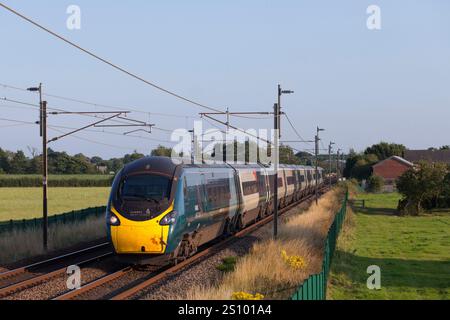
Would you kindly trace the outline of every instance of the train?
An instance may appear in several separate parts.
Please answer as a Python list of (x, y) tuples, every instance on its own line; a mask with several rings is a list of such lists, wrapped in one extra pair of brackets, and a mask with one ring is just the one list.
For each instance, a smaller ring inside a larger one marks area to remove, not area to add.
[[(200, 247), (214, 240), (231, 235), (263, 218), (273, 214), (275, 188), (274, 170), (260, 164), (175, 164), (170, 158), (160, 157), (146, 157), (126, 165), (115, 177), (112, 186), (107, 208), (106, 219), (109, 239), (118, 259), (138, 265), (174, 263), (184, 260), (196, 253)], [(280, 165), (278, 175), (278, 204), (280, 209), (298, 201), (303, 197), (314, 192), (316, 184), (316, 169), (308, 166)], [(319, 185), (324, 184), (323, 169), (319, 167), (317, 179)]]

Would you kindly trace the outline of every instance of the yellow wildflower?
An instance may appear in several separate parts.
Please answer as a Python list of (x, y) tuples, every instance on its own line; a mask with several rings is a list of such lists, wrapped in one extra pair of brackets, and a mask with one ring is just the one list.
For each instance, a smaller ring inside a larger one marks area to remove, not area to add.
[(296, 269), (297, 270), (306, 268), (307, 265), (303, 258), (302, 258), (299, 256), (289, 256), (285, 250), (282, 250), (281, 254), (283, 259), (285, 263), (294, 269)]
[(261, 294), (257, 293), (255, 295), (244, 292), (234, 292), (232, 296), (232, 300), (263, 300), (264, 298), (265, 297)]

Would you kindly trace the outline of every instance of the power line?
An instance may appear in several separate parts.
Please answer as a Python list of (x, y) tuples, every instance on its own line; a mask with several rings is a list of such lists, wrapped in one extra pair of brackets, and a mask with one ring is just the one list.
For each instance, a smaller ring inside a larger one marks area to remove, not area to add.
[[(18, 104), (30, 107), (36, 108), (40, 108), (40, 106), (38, 105), (22, 101), (11, 99), (4, 97), (0, 99), (1, 100)], [(98, 114), (94, 114), (97, 112), (80, 112), (76, 114), (80, 116), (95, 118), (100, 119), (106, 119), (103, 117), (99, 115), (105, 112), (103, 112), (99, 111)], [(58, 114), (70, 113), (73, 114), (77, 112), (71, 112), (65, 109), (58, 108), (52, 107), (47, 107), (48, 110), (59, 112)], [(123, 124), (128, 124), (129, 122), (117, 120), (118, 119), (112, 119), (111, 121), (116, 123)], [(137, 120), (128, 119), (121, 117), (120, 118), (120, 119), (134, 122)]]
[[(86, 132), (98, 133), (102, 133), (112, 135), (120, 136), (125, 137), (129, 137), (141, 139), (151, 141), (163, 143), (174, 143), (173, 141), (157, 139), (149, 138), (133, 135), (124, 135), (119, 133), (108, 131), (103, 130), (99, 130), (87, 129)], [(0, 121), (10, 122), (22, 125), (35, 125), (38, 123), (34, 122), (25, 121), (14, 119), (4, 118), (0, 118)], [(73, 127), (54, 125), (48, 125), (48, 127), (56, 131), (58, 129), (63, 129), (72, 130), (77, 129)], [(3, 127), (7, 127), (9, 126), (5, 126)]]
[[(96, 107), (120, 110), (125, 109), (138, 113), (145, 114), (151, 116), (156, 116), (176, 118), (180, 118), (187, 119), (185, 118), (194, 119), (199, 119), (196, 117), (185, 115), (178, 115), (166, 113), (154, 112), (149, 112), (133, 108), (135, 107), (120, 107), (103, 104), (67, 97), (62, 96), (48, 93), (44, 93), (43, 96), (49, 97), (57, 99), (66, 101), (73, 102), (80, 104), (88, 105)], [(271, 116), (249, 116), (230, 114), (230, 116), (234, 117), (247, 119), (252, 120), (264, 120), (271, 119)], [(12, 89), (21, 91), (29, 93), (28, 91), (22, 88), (2, 83), (0, 83), (0, 87), (1, 86), (8, 89)]]
[[(127, 150), (137, 150), (134, 148), (123, 147), (115, 145), (114, 145), (96, 141), (91, 139), (84, 138), (77, 135), (70, 135), (69, 137), (88, 142), (99, 145), (110, 147), (118, 149)], [(50, 129), (54, 131), (58, 132), (62, 134), (67, 134), (64, 131), (53, 128), (49, 126)]]
[[(16, 107), (19, 108), (25, 108), (30, 109), (35, 108), (39, 108), (39, 106), (34, 104), (16, 100), (10, 99), (6, 98), (0, 98), (0, 100), (11, 102), (19, 104), (24, 105), (24, 107)], [(80, 116), (97, 118), (98, 119), (104, 119), (104, 117), (92, 114), (87, 114), (79, 113)], [(171, 141), (167, 140), (144, 138), (145, 140), (154, 141), (162, 143), (174, 143)], [(156, 127), (153, 127), (154, 129), (165, 132), (169, 133), (173, 133), (173, 130)], [(109, 121), (121, 124), (127, 124), (130, 122), (121, 121), (116, 119), (112, 119)], [(104, 131), (86, 130), (89, 131), (99, 133), (103, 132), (111, 134), (114, 134), (122, 136), (122, 134)], [(48, 107), (47, 109), (62, 112), (69, 112), (63, 109), (57, 108), (52, 108)], [(134, 138), (139, 136), (133, 135), (127, 135)], [(60, 127), (67, 129), (74, 129), (76, 128)], [(12, 106), (11, 106), (11, 108), (17, 108)], [(3, 107), (9, 107), (8, 105)]]
[(165, 93), (173, 96), (184, 101), (203, 108), (212, 111), (220, 112), (220, 110), (195, 101), (173, 92), (147, 80), (103, 58), (86, 49), (85, 49), (71, 41), (56, 33), (36, 22), (11, 8), (0, 2), (0, 6), (24, 20), (32, 24), (42, 30), (46, 32), (68, 44), (73, 47), (106, 64), (117, 70), (130, 76), (152, 87)]
[(293, 123), (290, 119), (288, 115), (285, 112), (284, 114), (285, 116), (288, 121), (288, 122), (294, 131), (295, 133), (301, 141), (307, 143), (305, 144), (310, 144), (312, 143), (303, 138), (293, 124)]
[(13, 124), (11, 125), (6, 125), (0, 126), (0, 129), (15, 127), (24, 126), (28, 124)]
[(28, 124), (36, 125), (38, 123), (32, 122), (23, 121), (19, 120), (11, 119), (4, 118), (0, 118), (0, 121), (13, 122), (15, 123)]
[[(163, 143), (174, 143), (173, 141), (157, 139), (133, 135), (130, 134), (126, 135), (120, 133), (102, 130), (88, 129), (87, 128), (86, 132), (98, 133), (102, 133), (112, 135), (124, 137), (128, 137), (137, 138), (139, 139), (151, 141)], [(56, 125), (48, 125), (49, 128), (55, 128), (73, 130), (77, 128), (64, 126)]]
[[(119, 110), (126, 109), (138, 113), (145, 114), (151, 116), (171, 117), (174, 118), (186, 118), (197, 119), (196, 117), (185, 115), (187, 116), (164, 113), (154, 112), (149, 112), (138, 109), (126, 107), (122, 107), (114, 106), (92, 102), (87, 101), (53, 94), (45, 93), (44, 92), (43, 96), (49, 97), (57, 99), (76, 103), (86, 105), (102, 108), (112, 109)], [(2, 83), (0, 83), (0, 86), (5, 88), (10, 89), (16, 90), (29, 93), (30, 92), (25, 89), (14, 86)]]
[(34, 107), (20, 106), (16, 106), (4, 105), (0, 105), (0, 108), (15, 109), (22, 109), (20, 110), (26, 109), (31, 110), (38, 111), (40, 110), (36, 110)]

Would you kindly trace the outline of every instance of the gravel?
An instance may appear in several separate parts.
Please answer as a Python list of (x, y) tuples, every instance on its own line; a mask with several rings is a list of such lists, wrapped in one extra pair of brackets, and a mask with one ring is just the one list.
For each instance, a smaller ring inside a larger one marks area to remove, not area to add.
[[(52, 299), (68, 291), (66, 283), (68, 277), (67, 275), (63, 275), (54, 278), (43, 283), (16, 293), (5, 298), (5, 300), (47, 300)], [(112, 266), (116, 264), (110, 259), (106, 259), (106, 260), (94, 263), (92, 263), (89, 267), (81, 268), (81, 281), (83, 285), (99, 278), (111, 272)]]

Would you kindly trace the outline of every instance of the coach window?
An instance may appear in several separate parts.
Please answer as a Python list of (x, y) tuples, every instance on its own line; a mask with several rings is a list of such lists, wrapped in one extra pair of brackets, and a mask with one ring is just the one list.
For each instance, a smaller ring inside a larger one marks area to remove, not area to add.
[(295, 183), (295, 178), (292, 176), (288, 177), (287, 178), (287, 184), (290, 185), (294, 185)]
[(243, 192), (244, 196), (246, 196), (258, 193), (258, 190), (257, 183), (254, 181), (243, 182)]
[(259, 195), (261, 196), (265, 196), (266, 193), (265, 176), (264, 176), (259, 172), (258, 171), (257, 177), (258, 183)]
[(185, 210), (187, 214), (196, 212), (200, 211), (198, 199), (198, 189), (201, 184), (201, 176), (197, 175), (193, 173), (188, 173), (184, 178), (184, 186), (185, 202), (184, 200), (185, 206)]
[(284, 184), (283, 183), (283, 179), (282, 178), (278, 178), (278, 185), (279, 189), (281, 186), (282, 188)]

